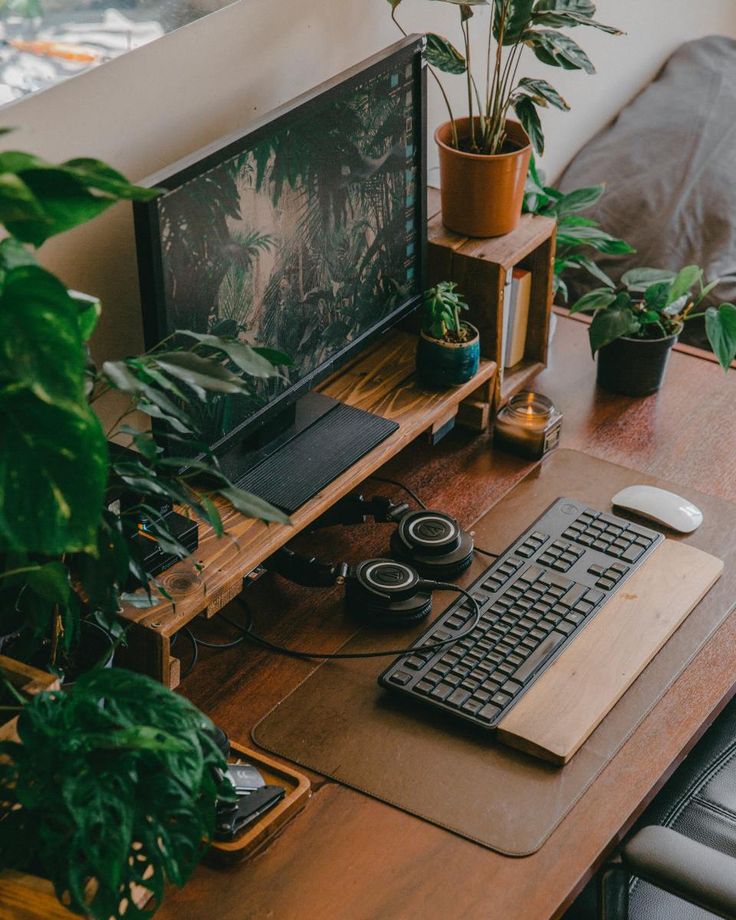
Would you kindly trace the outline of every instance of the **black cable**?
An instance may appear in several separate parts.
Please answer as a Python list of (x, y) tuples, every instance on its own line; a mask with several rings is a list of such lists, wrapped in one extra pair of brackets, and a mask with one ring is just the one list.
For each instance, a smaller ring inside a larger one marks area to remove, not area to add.
[(406, 493), (424, 510), (428, 510), (428, 506), (422, 500), (412, 489), (400, 481), (372, 474), (369, 478), (382, 483), (393, 485), (401, 489)]
[(251, 628), (252, 616), (249, 605), (240, 595), (235, 600), (245, 611), (248, 617), (248, 625), (243, 627), (221, 614), (223, 619), (231, 625), (241, 629), (245, 637), (250, 639), (269, 650), (290, 657), (306, 660), (318, 659), (329, 660), (362, 659), (384, 657), (406, 657), (420, 652), (440, 650), (463, 639), (473, 631), (480, 621), (481, 609), (476, 599), (466, 590), (456, 585), (434, 581), (434, 587), (444, 590), (451, 590), (461, 594), (470, 600), (474, 608), (474, 613), (470, 624), (463, 631), (444, 641), (406, 648), (360, 653), (330, 653), (296, 650), (275, 644), (253, 632)]
[(198, 661), (199, 654), (198, 641), (189, 628), (183, 627), (179, 632), (184, 634), (186, 638), (190, 641), (192, 648), (192, 658), (187, 668), (181, 674), (182, 679), (188, 676), (192, 672)]
[(204, 640), (196, 636), (194, 638), (198, 645), (207, 648), (217, 650), (226, 650), (237, 646), (241, 644), (245, 641), (245, 636), (241, 635), (236, 639), (232, 641), (220, 643), (215, 643)]
[(500, 556), (500, 554), (493, 553), (476, 546), (474, 546), (474, 551), (492, 559), (498, 559)]

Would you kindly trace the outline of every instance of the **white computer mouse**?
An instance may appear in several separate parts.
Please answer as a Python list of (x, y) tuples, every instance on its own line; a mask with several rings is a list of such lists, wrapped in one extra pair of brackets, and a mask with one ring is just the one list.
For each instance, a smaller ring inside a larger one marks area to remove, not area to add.
[(687, 500), (673, 493), (656, 487), (645, 485), (636, 485), (625, 488), (613, 497), (612, 504), (682, 533), (692, 533), (703, 523), (703, 515), (699, 508)]

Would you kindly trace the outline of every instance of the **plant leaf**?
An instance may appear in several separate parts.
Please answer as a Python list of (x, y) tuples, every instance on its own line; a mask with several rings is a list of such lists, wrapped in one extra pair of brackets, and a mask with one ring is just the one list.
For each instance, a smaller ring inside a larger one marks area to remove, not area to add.
[(610, 306), (616, 299), (616, 295), (615, 291), (604, 288), (600, 288), (588, 292), (575, 303), (570, 309), (570, 314), (600, 310), (604, 310)]
[(544, 153), (544, 138), (540, 118), (533, 101), (528, 97), (523, 97), (514, 103), (514, 109), (524, 129), (528, 135), (536, 152), (541, 155)]
[(692, 287), (698, 282), (702, 283), (703, 273), (701, 268), (696, 265), (691, 265), (682, 269), (676, 276), (672, 282), (669, 293), (667, 304), (673, 303), (681, 297), (689, 292)]
[(724, 370), (728, 370), (731, 364), (736, 358), (736, 306), (727, 302), (718, 308), (711, 307), (707, 309), (705, 319), (707, 337), (715, 354)]
[(53, 556), (69, 552), (94, 552), (107, 476), (107, 442), (98, 418), (88, 407), (58, 400), (52, 403), (40, 399), (28, 387), (0, 387), (0, 552), (17, 551)]
[(670, 271), (644, 267), (631, 269), (622, 275), (621, 282), (630, 292), (643, 293), (651, 284), (662, 281), (670, 282), (675, 278), (675, 273)]
[(623, 336), (631, 335), (639, 331), (641, 325), (630, 308), (630, 302), (625, 301), (626, 295), (619, 295), (618, 301), (607, 308), (596, 313), (589, 328), (589, 335), (592, 353), (594, 354), (602, 348), (619, 338)]
[(525, 33), (524, 42), (531, 47), (534, 53), (539, 60), (551, 66), (558, 66), (565, 69), (582, 70), (589, 74), (595, 74), (595, 68), (585, 52), (575, 41), (568, 36), (554, 30), (536, 29)]
[(259, 497), (233, 486), (226, 488), (220, 488), (216, 490), (218, 494), (229, 501), (237, 511), (248, 517), (285, 524), (291, 524), (290, 519), (281, 511)]
[(439, 35), (429, 32), (426, 36), (426, 55), (428, 63), (441, 71), (452, 74), (462, 74), (466, 72), (467, 66), (464, 56), (454, 47), (450, 41)]
[[(187, 336), (224, 353), (243, 371), (253, 377), (265, 379), (281, 376), (271, 360), (261, 352), (233, 337), (226, 337), (197, 333), (186, 330), (180, 330), (176, 334)], [(279, 352), (273, 351), (273, 355), (280, 363), (291, 362), (287, 357)]]
[(501, 37), (501, 29), (503, 26), (503, 46), (515, 45), (527, 29), (531, 21), (534, 0), (494, 0), (495, 6), (495, 14), (493, 24), (493, 33), (497, 43)]
[[(570, 109), (569, 105), (551, 84), (542, 79), (522, 78), (519, 82), (514, 94), (519, 93), (529, 96), (537, 105), (547, 106), (548, 104), (561, 110), (566, 111)], [(603, 189), (601, 185), (601, 194)]]

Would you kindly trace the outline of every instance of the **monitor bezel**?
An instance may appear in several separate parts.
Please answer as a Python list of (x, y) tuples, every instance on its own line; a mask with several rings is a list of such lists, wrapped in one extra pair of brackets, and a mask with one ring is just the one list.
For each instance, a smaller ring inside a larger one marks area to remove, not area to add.
[[(230, 134), (217, 140), (144, 179), (140, 184), (146, 187), (157, 187), (172, 191), (257, 143), (263, 135), (289, 120), (297, 111), (300, 117), (338, 93), (342, 93), (382, 70), (392, 57), (413, 59), (414, 74), (415, 130), (418, 158), (418, 178), (416, 198), (417, 219), (419, 230), (417, 245), (418, 292), (339, 351), (208, 447), (215, 454), (226, 451), (238, 441), (256, 433), (266, 422), (287, 409), (302, 396), (353, 358), (416, 309), (427, 286), (427, 109), (425, 39), (423, 35), (410, 35), (379, 53), (328, 80), (253, 122), (244, 130)], [(150, 350), (160, 343), (166, 334), (165, 286), (160, 244), (161, 233), (157, 203), (155, 199), (149, 202), (134, 202), (133, 207), (145, 349)], [(157, 433), (165, 434), (156, 425)]]

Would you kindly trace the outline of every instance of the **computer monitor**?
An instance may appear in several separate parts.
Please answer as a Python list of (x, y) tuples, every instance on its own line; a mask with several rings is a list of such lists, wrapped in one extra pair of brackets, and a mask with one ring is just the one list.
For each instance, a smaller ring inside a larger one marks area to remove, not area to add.
[(297, 402), (317, 383), (417, 307), (425, 282), (426, 246), (426, 84), (422, 37), (413, 35), (250, 125), (246, 131), (221, 139), (144, 181), (167, 191), (152, 202), (134, 204), (138, 258), (146, 347), (150, 348), (178, 329), (236, 335), (250, 344), (279, 349), (293, 360), (281, 378), (255, 382), (251, 396), (219, 396), (210, 400), (199, 420), (203, 436), (228, 473), (238, 479), (321, 418), (325, 400), (310, 398), (300, 412)]

